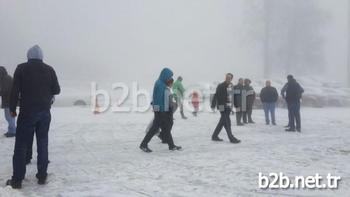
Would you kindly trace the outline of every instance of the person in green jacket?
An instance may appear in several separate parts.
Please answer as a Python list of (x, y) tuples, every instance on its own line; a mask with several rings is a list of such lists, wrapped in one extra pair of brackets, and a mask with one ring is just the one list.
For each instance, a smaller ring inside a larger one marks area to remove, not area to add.
[(172, 88), (174, 93), (175, 99), (180, 110), (181, 117), (184, 119), (188, 119), (187, 118), (184, 114), (183, 106), (183, 102), (185, 89), (182, 84), (182, 81), (183, 79), (180, 75), (174, 83)]

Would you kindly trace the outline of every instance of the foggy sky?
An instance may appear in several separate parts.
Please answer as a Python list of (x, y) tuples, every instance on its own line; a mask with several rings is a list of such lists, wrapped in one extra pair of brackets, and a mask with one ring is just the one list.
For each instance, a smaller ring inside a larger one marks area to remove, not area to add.
[[(163, 66), (171, 67), (177, 75), (182, 75), (188, 83), (200, 81), (215, 81), (222, 80), (224, 72), (232, 72), (236, 76), (258, 78), (262, 76), (263, 63), (259, 49), (252, 43), (247, 41), (247, 31), (244, 24), (247, 13), (247, 0), (115, 0), (84, 0), (38, 1), (0, 0), (0, 65), (5, 66), (12, 74), (17, 64), (26, 61), (26, 52), (29, 47), (38, 43), (43, 49), (46, 62), (54, 67), (61, 80), (96, 81), (137, 81), (152, 84)], [(330, 19), (324, 28), (327, 68), (325, 76), (334, 78), (342, 82), (346, 82), (347, 28), (347, 0), (320, 0), (320, 6), (329, 13)]]

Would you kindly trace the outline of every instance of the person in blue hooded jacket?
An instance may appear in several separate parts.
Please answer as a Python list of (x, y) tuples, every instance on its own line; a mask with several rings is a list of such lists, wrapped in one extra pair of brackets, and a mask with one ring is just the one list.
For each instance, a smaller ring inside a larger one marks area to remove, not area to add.
[(167, 84), (171, 81), (173, 81), (173, 72), (168, 68), (164, 68), (161, 72), (159, 77), (154, 86), (153, 92), (153, 96), (152, 105), (154, 113), (154, 118), (153, 123), (149, 131), (144, 138), (140, 146), (140, 149), (145, 152), (153, 152), (149, 149), (148, 144), (156, 133), (161, 129), (166, 141), (168, 144), (170, 150), (180, 150), (181, 147), (175, 145), (171, 134), (171, 130), (173, 125), (173, 115), (171, 107), (171, 103), (169, 99), (170, 92)]

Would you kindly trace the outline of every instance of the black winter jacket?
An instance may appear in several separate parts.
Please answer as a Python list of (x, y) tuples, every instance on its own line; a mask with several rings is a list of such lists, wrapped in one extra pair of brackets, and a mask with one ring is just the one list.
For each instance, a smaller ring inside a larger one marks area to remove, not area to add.
[(227, 89), (229, 84), (225, 83), (227, 82), (222, 82), (217, 86), (216, 91), (211, 103), (211, 108), (215, 108), (216, 106), (219, 110), (223, 110), (227, 103), (231, 103), (230, 102), (228, 99), (228, 94)]
[(262, 88), (261, 92), (260, 93), (260, 98), (261, 102), (266, 103), (272, 103), (277, 102), (278, 98), (278, 93), (276, 88), (269, 86), (271, 87), (266, 87)]
[(238, 84), (234, 86), (234, 106), (237, 108), (242, 107), (242, 98), (244, 87), (243, 85), (239, 84)]
[(18, 65), (15, 71), (14, 76), (13, 86), (11, 91), (10, 106), (10, 111), (15, 113), (18, 100), (20, 104), (20, 112), (38, 112), (51, 109), (52, 100), (54, 95), (60, 94), (60, 88), (55, 71), (52, 67), (46, 64), (41, 60), (35, 59), (31, 59), (26, 63)]
[(288, 84), (286, 90), (286, 101), (289, 102), (299, 102), (301, 98), (304, 91), (304, 90), (297, 81), (293, 79), (293, 80), (288, 81)]

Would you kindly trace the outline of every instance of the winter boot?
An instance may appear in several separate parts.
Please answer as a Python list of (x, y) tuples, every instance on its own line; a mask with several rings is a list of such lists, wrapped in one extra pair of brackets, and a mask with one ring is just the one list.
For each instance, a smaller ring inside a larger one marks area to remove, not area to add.
[(295, 132), (295, 129), (291, 128), (284, 130), (287, 132)]
[(22, 187), (22, 183), (20, 182), (15, 182), (10, 179), (11, 180), (7, 180), (6, 185), (9, 186), (10, 186), (14, 189), (21, 189)]
[(241, 140), (236, 139), (238, 138), (232, 137), (234, 138), (230, 139), (230, 142), (234, 144), (237, 144), (241, 142)]
[(151, 153), (153, 151), (147, 147), (149, 146), (140, 145), (140, 147), (139, 148), (143, 151), (147, 153)]
[(37, 173), (36, 175), (37, 180), (38, 178), (38, 183), (39, 185), (43, 185), (46, 184), (47, 176), (40, 177)]
[(183, 147), (179, 146), (174, 145), (174, 146), (169, 148), (169, 150), (173, 151), (177, 150), (181, 150), (182, 148)]
[(212, 141), (218, 141), (219, 142), (224, 140), (218, 137), (212, 137)]
[(15, 137), (17, 135), (13, 133), (8, 133), (8, 132), (4, 134), (7, 138)]

